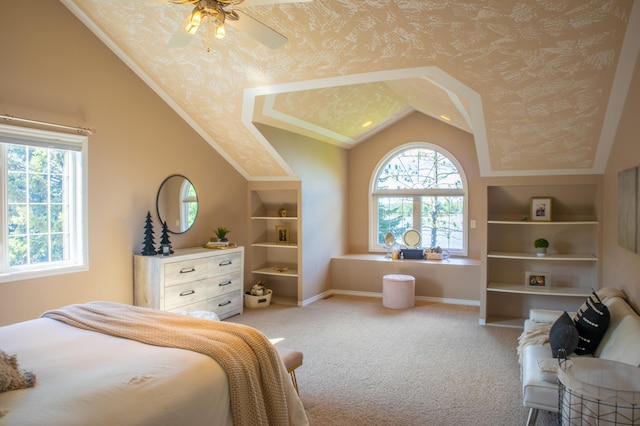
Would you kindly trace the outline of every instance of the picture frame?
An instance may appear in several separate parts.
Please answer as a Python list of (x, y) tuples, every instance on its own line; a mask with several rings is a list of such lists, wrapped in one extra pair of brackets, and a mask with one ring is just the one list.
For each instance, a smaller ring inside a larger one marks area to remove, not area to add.
[(530, 221), (552, 221), (552, 197), (532, 197), (530, 204)]
[(276, 225), (275, 229), (275, 233), (276, 243), (279, 244), (289, 244), (290, 242), (290, 230), (289, 226), (285, 225)]
[(536, 289), (545, 289), (550, 288), (551, 284), (551, 275), (549, 272), (545, 272), (525, 271), (525, 286), (529, 288)]

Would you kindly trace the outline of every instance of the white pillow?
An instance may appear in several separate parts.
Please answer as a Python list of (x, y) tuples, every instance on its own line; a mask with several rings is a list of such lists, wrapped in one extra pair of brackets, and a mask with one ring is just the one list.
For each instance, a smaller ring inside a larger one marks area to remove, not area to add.
[(537, 362), (540, 372), (540, 376), (541, 380), (553, 383), (557, 383), (557, 378), (558, 358), (545, 358), (543, 359), (538, 359)]

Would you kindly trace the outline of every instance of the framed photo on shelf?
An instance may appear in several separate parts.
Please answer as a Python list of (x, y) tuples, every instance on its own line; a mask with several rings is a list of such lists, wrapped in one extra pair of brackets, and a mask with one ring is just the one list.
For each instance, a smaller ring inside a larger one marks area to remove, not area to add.
[(541, 272), (525, 271), (525, 283), (526, 287), (531, 288), (536, 288), (541, 289), (546, 288), (550, 288), (551, 284), (551, 274), (548, 272)]
[(289, 244), (290, 242), (290, 231), (289, 226), (283, 225), (276, 225), (275, 229), (276, 241), (277, 244)]
[(532, 197), (530, 207), (530, 221), (551, 221), (552, 213), (552, 197)]

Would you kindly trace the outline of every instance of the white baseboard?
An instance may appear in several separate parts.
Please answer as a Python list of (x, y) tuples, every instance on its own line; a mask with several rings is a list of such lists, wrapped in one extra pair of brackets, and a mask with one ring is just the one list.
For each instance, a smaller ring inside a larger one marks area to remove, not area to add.
[[(382, 293), (342, 290), (332, 289), (303, 301), (302, 306), (308, 305), (316, 301), (335, 295), (342, 295), (377, 298), (382, 298)], [(449, 298), (442, 298), (422, 296), (416, 296), (415, 300), (422, 301), (440, 303), (473, 306), (480, 306), (480, 302), (476, 300), (455, 299)]]

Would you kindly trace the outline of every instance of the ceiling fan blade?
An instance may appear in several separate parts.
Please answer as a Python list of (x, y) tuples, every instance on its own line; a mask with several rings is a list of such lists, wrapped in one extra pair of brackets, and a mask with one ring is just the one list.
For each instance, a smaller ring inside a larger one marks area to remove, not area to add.
[(236, 10), (239, 14), (243, 14), (238, 21), (226, 21), (235, 28), (246, 33), (258, 41), (270, 48), (275, 49), (286, 43), (288, 39), (283, 35), (243, 12)]
[(180, 26), (174, 33), (168, 43), (168, 47), (173, 48), (177, 48), (184, 47), (189, 44), (189, 43), (194, 36), (186, 30), (187, 25), (191, 18), (191, 14), (189, 14), (184, 21)]
[(299, 3), (310, 2), (314, 0), (245, 0), (241, 6), (244, 7), (260, 6), (267, 5), (281, 4), (290, 3)]
[(110, 4), (129, 3), (137, 2), (138, 3), (158, 3), (156, 4), (166, 3), (167, 0), (93, 0), (94, 3), (106, 4)]

